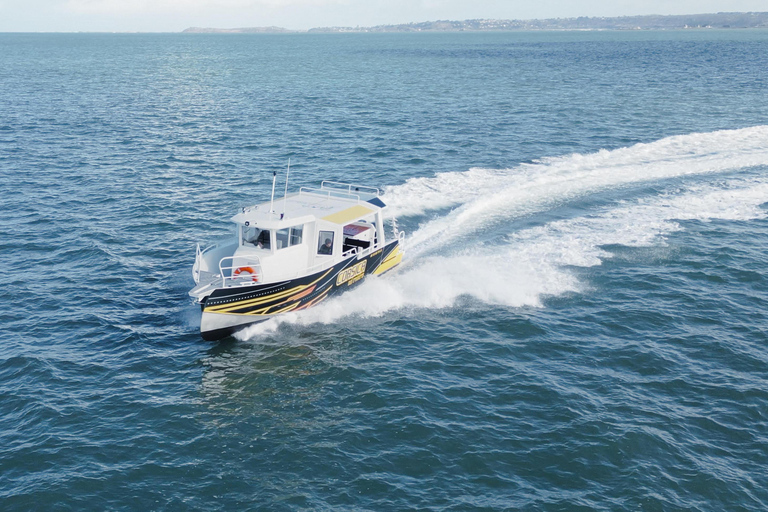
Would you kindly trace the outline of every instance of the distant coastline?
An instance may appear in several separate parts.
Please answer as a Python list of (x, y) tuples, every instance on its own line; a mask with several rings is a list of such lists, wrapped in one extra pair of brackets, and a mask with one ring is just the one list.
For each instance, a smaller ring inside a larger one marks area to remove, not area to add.
[(666, 30), (689, 29), (727, 29), (768, 28), (768, 12), (722, 13), (682, 15), (654, 15), (611, 17), (588, 17), (521, 20), (505, 20), (479, 19), (459, 21), (434, 21), (393, 25), (382, 25), (370, 27), (323, 27), (306, 30), (292, 30), (280, 27), (216, 28), (189, 27), (182, 33), (378, 33), (401, 32), (451, 32), (569, 30)]

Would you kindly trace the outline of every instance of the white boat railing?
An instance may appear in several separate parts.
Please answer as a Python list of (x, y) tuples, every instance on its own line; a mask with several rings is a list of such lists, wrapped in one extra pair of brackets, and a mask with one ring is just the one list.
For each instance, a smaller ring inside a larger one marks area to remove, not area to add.
[(321, 181), (321, 190), (342, 190), (346, 189), (346, 193), (351, 194), (354, 192), (377, 196), (381, 195), (379, 188), (339, 182), (329, 181)]
[(202, 271), (204, 255), (208, 252), (217, 248), (223, 244), (221, 243), (214, 243), (209, 245), (202, 249), (199, 243), (196, 246), (196, 253), (195, 262), (193, 266), (192, 272), (193, 278), (196, 284), (199, 284), (204, 274), (208, 274), (211, 272)]
[(252, 285), (259, 282), (263, 282), (264, 278), (259, 257), (253, 256), (229, 256), (221, 259), (219, 263), (219, 269), (223, 287), (243, 286)]
[(357, 254), (360, 253), (362, 248), (358, 247), (354, 247), (342, 253), (341, 258), (344, 259), (353, 255), (353, 254)]
[(380, 192), (378, 188), (337, 182), (322, 181), (320, 188), (302, 187), (299, 190), (299, 195), (306, 194), (323, 195), (327, 197), (336, 197), (356, 200), (358, 202), (364, 202), (371, 198), (380, 196)]
[(200, 280), (200, 269), (202, 257), (202, 253), (199, 242), (196, 246), (196, 252), (195, 261), (193, 265), (192, 274), (195, 284), (199, 284)]
[(360, 195), (343, 192), (339, 191), (331, 190), (327, 190), (315, 188), (307, 187), (301, 187), (299, 190), (299, 195), (306, 194), (311, 194), (316, 195), (325, 196), (329, 198), (334, 197), (356, 200), (358, 203), (362, 201)]

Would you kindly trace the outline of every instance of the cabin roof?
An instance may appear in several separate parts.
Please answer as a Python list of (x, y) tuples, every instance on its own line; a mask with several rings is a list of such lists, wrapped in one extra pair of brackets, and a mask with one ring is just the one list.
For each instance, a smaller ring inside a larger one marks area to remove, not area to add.
[(242, 224), (247, 221), (251, 224), (267, 229), (277, 229), (320, 219), (335, 224), (344, 225), (374, 213), (387, 207), (377, 195), (361, 193), (340, 193), (324, 189), (302, 189), (297, 193), (290, 194), (283, 198), (275, 199), (273, 203), (267, 202), (250, 207), (243, 208), (241, 212), (232, 217), (232, 221)]

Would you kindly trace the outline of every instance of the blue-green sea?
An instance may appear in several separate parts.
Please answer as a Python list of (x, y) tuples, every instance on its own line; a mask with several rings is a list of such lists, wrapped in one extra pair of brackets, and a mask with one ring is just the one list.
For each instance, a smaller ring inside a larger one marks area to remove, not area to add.
[[(0, 511), (765, 511), (768, 503), (768, 30), (691, 30), (687, 31), (236, 35), (150, 34), (0, 34)], [(379, 187), (406, 239), (403, 265), (313, 309), (256, 325), (220, 342), (204, 342), (199, 335), (200, 310), (189, 297), (196, 246), (228, 236), (237, 208), (269, 200), (274, 170), (281, 193), (290, 159), (289, 191), (331, 180)]]

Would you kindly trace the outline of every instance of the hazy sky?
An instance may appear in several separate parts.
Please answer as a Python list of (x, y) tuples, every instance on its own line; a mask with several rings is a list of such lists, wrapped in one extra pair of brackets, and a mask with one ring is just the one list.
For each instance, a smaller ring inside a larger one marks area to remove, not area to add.
[(146, 31), (176, 32), (191, 26), (226, 28), (264, 26), (279, 26), (292, 29), (303, 29), (325, 26), (367, 26), (446, 19), (457, 20), (482, 18), (519, 19), (590, 16), (614, 16), (648, 14), (685, 14), (729, 11), (768, 11), (768, 0), (434, 0), (0, 0), (0, 32), (77, 31)]

